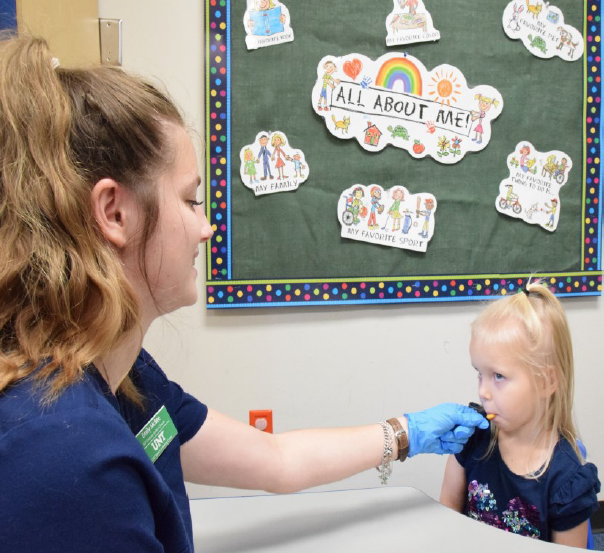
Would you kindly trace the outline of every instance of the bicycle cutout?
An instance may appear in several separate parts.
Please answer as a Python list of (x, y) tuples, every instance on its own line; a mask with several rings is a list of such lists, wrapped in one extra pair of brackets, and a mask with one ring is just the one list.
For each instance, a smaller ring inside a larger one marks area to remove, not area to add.
[(499, 207), (502, 209), (510, 209), (516, 214), (520, 214), (522, 211), (522, 207), (519, 202), (519, 198), (517, 194), (513, 193), (513, 185), (508, 185), (505, 187), (509, 189), (505, 197), (500, 197), (499, 202)]

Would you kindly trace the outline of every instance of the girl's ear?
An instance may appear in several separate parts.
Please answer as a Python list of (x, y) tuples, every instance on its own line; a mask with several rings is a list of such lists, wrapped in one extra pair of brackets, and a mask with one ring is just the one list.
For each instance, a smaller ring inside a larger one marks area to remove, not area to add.
[(109, 242), (120, 249), (124, 247), (135, 229), (137, 220), (136, 207), (132, 199), (131, 193), (113, 179), (106, 178), (97, 182), (93, 188), (91, 196), (92, 210), (93, 215), (102, 233)]
[(554, 367), (547, 367), (544, 371), (543, 379), (540, 391), (543, 397), (551, 397), (557, 389), (559, 384), (556, 371)]

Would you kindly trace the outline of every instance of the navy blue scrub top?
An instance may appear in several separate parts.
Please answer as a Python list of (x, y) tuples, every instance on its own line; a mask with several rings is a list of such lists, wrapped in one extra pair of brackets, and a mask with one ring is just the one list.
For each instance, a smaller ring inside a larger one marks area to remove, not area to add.
[[(87, 370), (82, 381), (66, 389), (54, 403), (46, 407), (40, 405), (41, 392), (32, 385), (31, 379), (23, 379), (0, 394), (0, 550), (13, 553), (126, 552), (193, 552), (192, 527), (188, 498), (185, 491), (179, 447), (195, 435), (206, 419), (208, 408), (170, 381), (148, 353), (142, 350), (130, 374), (145, 399), (144, 411), (120, 395), (114, 396), (104, 380), (94, 367)], [(166, 408), (179, 433), (153, 464), (135, 436), (162, 406)]]

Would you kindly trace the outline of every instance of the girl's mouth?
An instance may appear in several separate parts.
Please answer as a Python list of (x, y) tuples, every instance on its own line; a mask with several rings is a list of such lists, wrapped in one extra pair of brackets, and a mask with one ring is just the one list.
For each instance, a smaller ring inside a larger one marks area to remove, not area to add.
[(477, 403), (471, 402), (470, 404), (469, 402), (469, 407), (473, 409), (486, 418), (487, 420), (492, 421), (496, 416), (496, 414), (492, 413), (487, 413), (483, 406), (482, 405)]

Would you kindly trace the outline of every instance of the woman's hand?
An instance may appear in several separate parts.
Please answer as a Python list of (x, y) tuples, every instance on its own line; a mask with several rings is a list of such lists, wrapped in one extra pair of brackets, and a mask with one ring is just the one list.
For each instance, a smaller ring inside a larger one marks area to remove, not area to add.
[(475, 427), (486, 429), (490, 423), (481, 415), (469, 407), (452, 403), (445, 403), (423, 411), (406, 415), (409, 422), (409, 457), (422, 453), (452, 454), (459, 453), (470, 436), (474, 433)]

